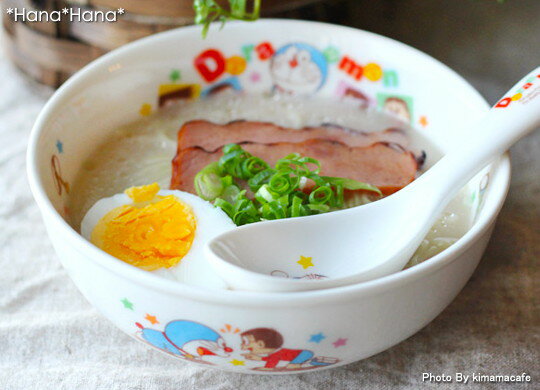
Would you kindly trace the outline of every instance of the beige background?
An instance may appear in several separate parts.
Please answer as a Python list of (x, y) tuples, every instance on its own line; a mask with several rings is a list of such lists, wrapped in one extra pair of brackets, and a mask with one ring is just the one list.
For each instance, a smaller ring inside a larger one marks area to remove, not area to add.
[[(198, 368), (175, 361), (132, 341), (103, 318), (82, 298), (61, 267), (46, 237), (37, 208), (32, 200), (24, 174), (24, 155), (30, 127), (50, 92), (25, 79), (0, 54), (0, 389), (325, 389), (390, 388), (396, 386), (413, 390), (422, 386), (445, 388), (456, 385), (422, 384), (422, 372), (453, 374), (457, 373), (516, 374), (527, 372), (533, 376), (531, 388), (540, 386), (539, 300), (540, 214), (540, 132), (533, 134), (512, 148), (513, 175), (512, 186), (484, 259), (468, 284), (457, 298), (438, 318), (417, 334), (399, 345), (370, 359), (337, 369), (317, 373), (273, 378), (230, 374)], [(427, 52), (460, 72), (492, 102), (523, 74), (540, 64), (540, 0), (509, 0), (502, 6), (491, 0), (394, 0), (349, 1), (349, 11), (333, 6), (322, 10), (327, 18), (391, 36)], [(526, 388), (525, 385), (485, 385), (489, 388)], [(320, 9), (304, 15), (308, 17), (321, 17)]]

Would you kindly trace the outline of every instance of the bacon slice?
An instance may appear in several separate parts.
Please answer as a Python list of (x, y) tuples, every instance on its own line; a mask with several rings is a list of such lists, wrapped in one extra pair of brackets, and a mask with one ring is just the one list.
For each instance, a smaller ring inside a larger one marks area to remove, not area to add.
[(407, 138), (404, 132), (397, 128), (391, 128), (384, 131), (367, 133), (348, 129), (334, 125), (325, 125), (318, 127), (307, 127), (300, 129), (285, 128), (270, 123), (246, 121), (236, 121), (225, 125), (221, 125), (202, 120), (196, 120), (184, 124), (178, 134), (178, 150), (194, 147), (198, 147), (208, 151), (214, 151), (223, 146), (230, 143), (242, 143), (246, 142), (264, 144), (270, 144), (283, 142), (292, 143), (301, 143), (311, 139), (323, 139), (340, 142), (351, 147), (364, 147), (379, 142), (395, 143), (407, 148)]
[[(291, 153), (299, 153), (319, 160), (322, 166), (321, 175), (342, 177), (370, 183), (380, 188), (384, 195), (388, 195), (402, 188), (414, 180), (418, 167), (417, 161), (412, 153), (392, 144), (380, 142), (367, 146), (352, 147), (340, 142), (332, 141), (325, 139), (310, 139), (303, 142), (294, 143), (290, 142), (280, 142), (267, 144), (248, 142), (241, 143), (244, 150), (266, 161), (272, 165), (279, 159)], [(208, 151), (198, 146), (179, 149), (173, 161), (173, 171), (171, 183), (171, 189), (177, 189), (193, 193), (195, 192), (193, 182), (195, 175), (208, 164), (218, 160), (222, 155), (221, 147), (213, 151)]]

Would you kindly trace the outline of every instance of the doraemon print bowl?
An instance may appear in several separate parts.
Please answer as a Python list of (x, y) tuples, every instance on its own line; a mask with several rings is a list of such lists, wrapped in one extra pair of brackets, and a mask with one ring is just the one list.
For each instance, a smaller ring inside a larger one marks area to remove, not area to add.
[(476, 218), (471, 230), (454, 245), (422, 264), (392, 275), (365, 283), (320, 291), (293, 293), (257, 293), (207, 290), (167, 280), (133, 267), (104, 253), (85, 240), (68, 224), (66, 203), (76, 172), (90, 152), (105, 139), (111, 129), (174, 99), (199, 98), (217, 89), (230, 88), (248, 93), (267, 92), (275, 88), (291, 94), (314, 94), (339, 99), (345, 96), (384, 106), (420, 126), (421, 131), (444, 150), (467, 140), (467, 135), (459, 132), (462, 122), (479, 116), (487, 110), (487, 104), (473, 88), (454, 72), (421, 52), (395, 41), (363, 31), (324, 24), (298, 21), (265, 20), (254, 23), (230, 23), (221, 31), (211, 31), (206, 41), (201, 39), (200, 28), (190, 27), (159, 34), (123, 47), (92, 63), (67, 82), (48, 103), (35, 124), (28, 152), (28, 169), (31, 186), (51, 239), (61, 261), (84, 296), (125, 333), (173, 358), (201, 365), (247, 373), (291, 373), (335, 367), (368, 357), (392, 346), (412, 335), (432, 320), (449, 304), (471, 276), (487, 244), (495, 219), (504, 200), (509, 181), (509, 160), (504, 156), (472, 183), (470, 196), (475, 200)]

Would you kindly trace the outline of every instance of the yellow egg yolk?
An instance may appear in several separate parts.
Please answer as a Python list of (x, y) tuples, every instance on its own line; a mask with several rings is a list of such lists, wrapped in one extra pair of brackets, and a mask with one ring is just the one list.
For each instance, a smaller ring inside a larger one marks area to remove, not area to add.
[(194, 238), (196, 227), (196, 218), (190, 206), (181, 201), (173, 195), (163, 196), (156, 195), (161, 188), (156, 183), (146, 186), (129, 188), (125, 192), (133, 201), (133, 203), (115, 208), (109, 212), (98, 221), (91, 234), (91, 242), (109, 254), (137, 267), (150, 271), (163, 267), (168, 268), (178, 264), (189, 251)]

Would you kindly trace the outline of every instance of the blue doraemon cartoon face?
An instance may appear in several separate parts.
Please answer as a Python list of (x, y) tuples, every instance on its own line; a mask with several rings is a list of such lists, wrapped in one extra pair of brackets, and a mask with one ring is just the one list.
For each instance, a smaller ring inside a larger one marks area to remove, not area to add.
[(326, 59), (320, 51), (309, 45), (301, 43), (292, 43), (284, 46), (277, 50), (272, 59), (270, 67), (270, 71), (274, 82), (274, 86), (277, 91), (283, 93), (301, 95), (311, 94), (315, 92), (324, 85), (327, 76), (328, 68)]
[(145, 328), (137, 322), (137, 326), (141, 329), (142, 338), (151, 344), (161, 349), (173, 354), (192, 359), (200, 358), (204, 356), (218, 356), (225, 357), (230, 355), (232, 349), (226, 345), (224, 340), (217, 332), (206, 326), (196, 322), (184, 320), (176, 320), (167, 324), (163, 332), (149, 328)]

